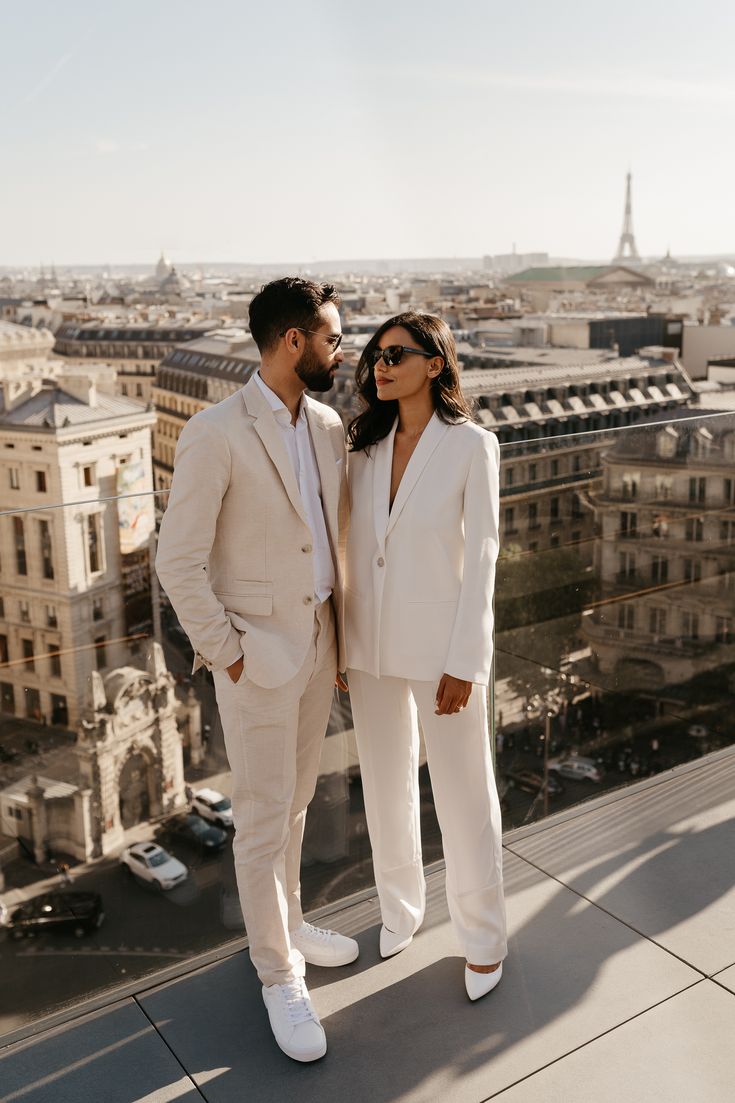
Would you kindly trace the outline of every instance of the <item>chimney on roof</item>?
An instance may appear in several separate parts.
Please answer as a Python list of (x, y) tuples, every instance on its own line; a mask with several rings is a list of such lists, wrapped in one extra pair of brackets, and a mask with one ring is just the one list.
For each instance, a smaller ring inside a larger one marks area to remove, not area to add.
[(58, 385), (62, 390), (91, 407), (96, 407), (98, 404), (96, 381), (86, 376), (70, 374), (59, 378)]
[(4, 412), (8, 413), (35, 395), (42, 387), (42, 380), (40, 376), (29, 379), (17, 380), (7, 379), (2, 381), (2, 388)]

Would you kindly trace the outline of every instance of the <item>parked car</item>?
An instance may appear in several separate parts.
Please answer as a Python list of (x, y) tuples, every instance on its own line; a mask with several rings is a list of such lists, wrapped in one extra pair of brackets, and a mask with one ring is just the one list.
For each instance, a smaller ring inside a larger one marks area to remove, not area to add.
[[(517, 788), (535, 795), (543, 790), (544, 779), (543, 775), (530, 770), (511, 770), (504, 773), (509, 788)], [(556, 796), (564, 792), (564, 786), (560, 779), (553, 773), (549, 771), (548, 778), (548, 791), (550, 796)]]
[(121, 854), (121, 862), (128, 871), (143, 881), (165, 890), (171, 889), (185, 880), (188, 875), (187, 867), (156, 843), (145, 842), (132, 845)]
[(192, 796), (192, 808), (203, 818), (225, 829), (233, 827), (233, 819), (231, 803), (230, 799), (214, 789), (204, 788), (194, 792)]
[(556, 771), (561, 777), (576, 780), (589, 780), (599, 784), (604, 777), (602, 771), (596, 762), (589, 758), (575, 756), (555, 763), (549, 763), (548, 769)]
[(102, 898), (98, 893), (78, 891), (55, 891), (32, 898), (14, 910), (4, 909), (4, 914), (0, 916), (11, 937), (18, 939), (28, 936), (49, 932), (73, 933), (78, 938), (99, 928), (104, 920)]
[(221, 852), (227, 840), (227, 832), (221, 828), (204, 820), (198, 815), (193, 813), (172, 818), (162, 825), (158, 833), (162, 839), (172, 844), (181, 843), (197, 850), (204, 854), (213, 854)]

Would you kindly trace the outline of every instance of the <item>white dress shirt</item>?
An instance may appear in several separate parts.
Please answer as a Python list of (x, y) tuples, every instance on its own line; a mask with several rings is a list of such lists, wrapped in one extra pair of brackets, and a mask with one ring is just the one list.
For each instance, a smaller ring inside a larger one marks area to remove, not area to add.
[(305, 402), (301, 401), (296, 424), (292, 424), (291, 415), (288, 409), (278, 396), (264, 383), (258, 370), (255, 374), (255, 379), (273, 411), (275, 419), (280, 428), (298, 485), (312, 537), (314, 573), (314, 592), (316, 601), (320, 603), (328, 599), (332, 593), (335, 583), (335, 570), (327, 533), (321, 496), (321, 481), (306, 414)]

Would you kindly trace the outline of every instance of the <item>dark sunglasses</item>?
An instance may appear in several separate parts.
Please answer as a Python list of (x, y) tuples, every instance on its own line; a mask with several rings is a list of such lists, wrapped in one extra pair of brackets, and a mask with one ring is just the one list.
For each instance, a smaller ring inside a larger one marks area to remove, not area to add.
[[(334, 352), (340, 347), (343, 337), (343, 333), (335, 334), (325, 333), (321, 331), (317, 331), (303, 327), (292, 326), (288, 328), (294, 328), (303, 333), (315, 335), (323, 337), (329, 344)], [(288, 329), (284, 329), (280, 334), (280, 338), (284, 336)]]
[(398, 345), (390, 345), (383, 349), (377, 347), (372, 350), (369, 356), (369, 360), (371, 367), (375, 367), (381, 358), (387, 366), (396, 366), (400, 364), (405, 354), (409, 353), (423, 356), (427, 358), (432, 358), (438, 354), (430, 353), (424, 350), (408, 346)]

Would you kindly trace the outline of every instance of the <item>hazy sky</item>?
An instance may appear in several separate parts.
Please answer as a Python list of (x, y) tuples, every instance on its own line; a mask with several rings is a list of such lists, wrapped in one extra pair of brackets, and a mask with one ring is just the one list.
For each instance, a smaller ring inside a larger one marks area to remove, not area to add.
[(451, 0), (331, 1), (128, 0), (124, 3), (40, 0), (29, 6), (0, 0), (3, 45), (0, 81), (0, 264), (132, 263), (155, 259), (161, 246), (175, 261), (310, 261), (333, 258), (479, 255), (519, 249), (569, 256), (610, 257), (620, 236), (626, 170), (634, 171), (634, 230), (642, 254), (722, 253), (735, 250), (735, 4), (730, 0), (586, 0)]

